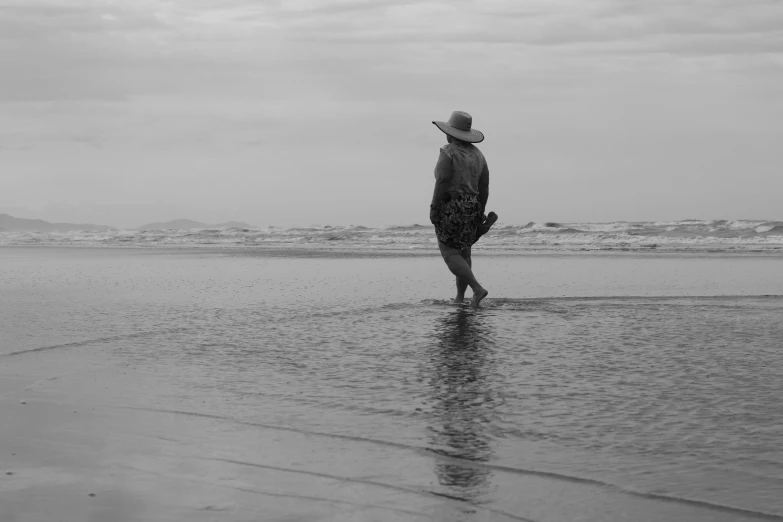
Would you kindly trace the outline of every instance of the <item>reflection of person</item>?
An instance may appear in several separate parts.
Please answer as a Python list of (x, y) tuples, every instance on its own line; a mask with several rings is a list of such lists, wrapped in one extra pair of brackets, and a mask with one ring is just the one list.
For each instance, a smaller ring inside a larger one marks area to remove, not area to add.
[[(438, 453), (455, 458), (481, 462), (487, 461), (491, 456), (490, 440), (483, 427), (492, 402), (487, 384), (489, 348), (487, 344), (489, 334), (471, 310), (461, 308), (438, 321), (436, 334), (437, 344), (432, 360), (434, 365), (431, 382), (433, 397), (433, 413), (437, 421), (432, 427), (433, 443)], [(472, 500), (479, 496), (491, 473), (489, 469), (438, 461), (435, 472), (441, 485), (454, 489), (454, 493), (465, 499)]]
[(462, 302), (468, 285), (473, 291), (472, 305), (476, 307), (488, 295), (488, 291), (480, 285), (472, 271), (471, 248), (481, 235), (485, 234), (498, 217), (493, 211), (486, 218), (484, 213), (488, 197), (489, 177), (487, 162), (480, 150), (473, 143), (483, 142), (484, 136), (480, 131), (472, 129), (472, 118), (467, 112), (454, 111), (448, 122), (432, 121), (447, 137), (448, 143), (441, 148), (435, 171), (436, 182), (430, 210), (430, 219), (435, 227), (441, 253), (450, 271), (456, 276), (457, 290), (456, 300)]

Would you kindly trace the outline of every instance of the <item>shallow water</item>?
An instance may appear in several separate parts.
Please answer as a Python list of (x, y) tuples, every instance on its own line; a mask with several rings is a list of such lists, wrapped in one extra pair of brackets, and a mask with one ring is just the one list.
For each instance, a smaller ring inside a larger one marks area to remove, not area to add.
[[(132, 404), (205, 414), (448, 456), (425, 476), (398, 476), (402, 486), (428, 488), (444, 496), (514, 514), (513, 476), (539, 472), (565, 480), (581, 479), (667, 502), (686, 500), (704, 506), (709, 521), (710, 505), (729, 507), (738, 518), (752, 512), (783, 516), (783, 455), (778, 442), (783, 439), (783, 380), (783, 284), (778, 259), (743, 257), (477, 258), (484, 282), (493, 292), (480, 311), (448, 301), (452, 284), (438, 258), (333, 259), (227, 254), (1, 249), (0, 354), (39, 350), (40, 356), (88, 345), (107, 351), (146, 384), (135, 389)], [(165, 393), (149, 383), (166, 382)]]

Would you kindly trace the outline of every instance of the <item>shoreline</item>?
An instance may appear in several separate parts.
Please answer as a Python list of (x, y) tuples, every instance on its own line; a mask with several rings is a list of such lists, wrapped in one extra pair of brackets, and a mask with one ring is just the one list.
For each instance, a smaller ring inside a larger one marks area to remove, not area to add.
[[(388, 258), (441, 257), (440, 253), (436, 247), (430, 248), (360, 248), (331, 247), (320, 244), (304, 245), (234, 245), (228, 244), (200, 245), (115, 245), (50, 244), (46, 245), (0, 245), (0, 250), (23, 250), (104, 251), (114, 251), (148, 253), (214, 254), (280, 257), (334, 257), (357, 258)], [(494, 247), (484, 248), (475, 246), (472, 253), (487, 257), (603, 257), (636, 258), (776, 258), (783, 257), (783, 247), (755, 250), (733, 250), (702, 248), (674, 249), (670, 250), (646, 248), (594, 248), (590, 249), (516, 248), (503, 249)]]

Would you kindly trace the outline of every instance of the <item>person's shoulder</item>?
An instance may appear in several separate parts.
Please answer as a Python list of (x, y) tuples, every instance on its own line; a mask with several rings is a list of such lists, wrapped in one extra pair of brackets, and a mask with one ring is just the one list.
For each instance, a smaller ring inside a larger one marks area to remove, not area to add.
[(442, 152), (450, 158), (452, 157), (454, 149), (452, 144), (448, 143), (442, 146), (441, 145), (440, 151)]
[(485, 158), (481, 150), (474, 144), (468, 144), (469, 146), (469, 150), (474, 154), (480, 158), (485, 161)]

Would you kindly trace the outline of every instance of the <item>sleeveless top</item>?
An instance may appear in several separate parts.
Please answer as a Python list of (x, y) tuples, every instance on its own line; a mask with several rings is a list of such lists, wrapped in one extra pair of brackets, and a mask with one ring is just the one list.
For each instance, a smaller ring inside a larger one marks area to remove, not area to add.
[(472, 144), (463, 142), (453, 142), (445, 145), (441, 147), (441, 151), (451, 159), (452, 165), (452, 175), (447, 192), (467, 194), (470, 195), (479, 195), (479, 181), (482, 173), (486, 166), (486, 161), (480, 150)]

